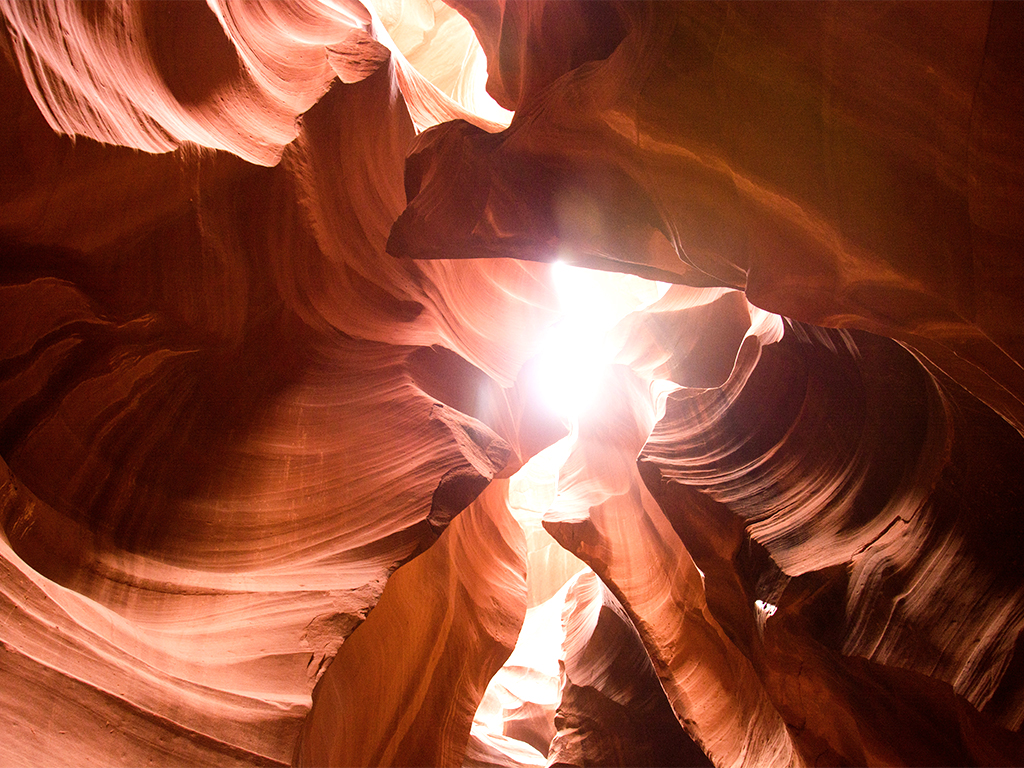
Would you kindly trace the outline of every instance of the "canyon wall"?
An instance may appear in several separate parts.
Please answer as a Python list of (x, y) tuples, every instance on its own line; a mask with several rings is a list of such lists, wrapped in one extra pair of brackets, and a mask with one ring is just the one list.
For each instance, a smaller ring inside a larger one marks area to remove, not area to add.
[[(1024, 765), (1024, 515), (1024, 7), (1014, 3), (550, 2), (543, 0), (335, 0), (174, 2), (1, 0), (0, 83), (0, 705), (2, 765)], [(561, 412), (543, 391), (551, 360), (582, 380)]]

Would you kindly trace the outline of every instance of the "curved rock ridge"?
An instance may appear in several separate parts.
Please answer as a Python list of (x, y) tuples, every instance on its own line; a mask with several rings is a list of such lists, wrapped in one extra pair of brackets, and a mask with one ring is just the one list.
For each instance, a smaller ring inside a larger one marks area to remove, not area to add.
[[(354, 83), (335, 83), (308, 111), (276, 168), (257, 167), (220, 152), (190, 148), (155, 156), (51, 134), (11, 61), (4, 60), (3, 272), (0, 307), (0, 441), (4, 463), (5, 592), (17, 621), (2, 636), (12, 675), (8, 702), (18, 737), (5, 748), (5, 761), (104, 765), (290, 762), (311, 690), (343, 642), (376, 602), (391, 571), (436, 538), (426, 522), (438, 510), (461, 511), (494, 475), (511, 472), (534, 451), (560, 436), (558, 420), (530, 405), (514, 384), (537, 336), (558, 314), (546, 272), (514, 262), (459, 271), (440, 261), (423, 269), (384, 258), (383, 242), (400, 209), (404, 155), (415, 132), (387, 58)], [(298, 10), (243, 5), (232, 24), (277, 24), (272, 15)], [(53, 692), (63, 704), (41, 728), (29, 727)], [(493, 344), (511, 321), (523, 334), (512, 344)], [(285, 76), (289, 54), (254, 32), (279, 58)], [(149, 10), (171, 16), (184, 11), (159, 4)], [(486, 300), (474, 309), (461, 295)]]
[(1011, 3), (715, 3), (549, 0), (188, 0), (184, 2), (0, 0), (0, 710), (0, 764), (133, 765), (1014, 765), (1024, 764), (1024, 593), (1020, 501), (1024, 496), (1024, 228), (1024, 6)]
[(365, 622), (352, 634), (315, 689), (313, 706), (296, 747), (295, 765), (460, 765), (470, 733), (470, 723), (488, 682), (512, 650), (526, 611), (525, 540), (506, 506), (507, 482), (497, 481), (460, 515), (428, 551), (394, 573), (381, 600)]
[(422, 130), (452, 119), (465, 119), (489, 131), (497, 131), (507, 127), (513, 113), (499, 106), (486, 91), (487, 59), (469, 23), (452, 7), (438, 0), (377, 0), (370, 5), (379, 16), (384, 32), (376, 30), (385, 45), (393, 51), (399, 62), (399, 81), (404, 95), (412, 107), (414, 125)]
[[(53, 130), (153, 152), (166, 152), (185, 142), (231, 151), (252, 162), (275, 164), (284, 145), (294, 138), (294, 120), (322, 95), (333, 75), (322, 48), (370, 22), (364, 7), (355, 2), (333, 8), (316, 0), (286, 8), (271, 3), (251, 8), (244, 3), (205, 3), (197, 2), (145, 4), (113, 1), (93, 4), (5, 3), (3, 8), (17, 58), (33, 96)], [(179, 48), (187, 40), (195, 56), (179, 57)], [(300, 43), (312, 31), (322, 39)]]
[[(755, 367), (751, 359), (721, 390), (671, 397), (667, 413), (644, 450), (644, 459), (658, 468), (663, 478), (698, 490), (732, 511), (788, 578), (815, 572), (843, 574), (836, 586), (844, 601), (829, 631), (839, 633), (838, 651), (926, 674), (950, 684), (980, 710), (988, 707), (1004, 726), (1016, 730), (1022, 723), (1015, 675), (1001, 683), (1011, 664), (1020, 630), (1024, 595), (1016, 573), (1016, 542), (1022, 533), (1015, 513), (1023, 469), (1020, 435), (946, 377), (932, 377), (911, 355), (890, 341), (861, 333), (804, 333), (796, 326), (780, 343), (764, 348)], [(983, 509), (987, 525), (979, 525), (979, 509)], [(820, 453), (822, 444), (832, 444), (825, 456)]]
[[(550, 748), (556, 731), (555, 720), (561, 694), (560, 676), (565, 636), (562, 615), (569, 583), (567, 582), (553, 595), (543, 602), (528, 608), (514, 649), (501, 668), (491, 679), (474, 715), (470, 742), (462, 765), (548, 765)], [(527, 583), (544, 571), (543, 565), (527, 557)], [(526, 550), (532, 549), (528, 540)]]
[(700, 748), (717, 766), (803, 765), (782, 717), (771, 703), (748, 658), (728, 638), (707, 607), (703, 579), (671, 525), (645, 487), (638, 472), (636, 458), (660, 414), (666, 397), (622, 366), (609, 371), (602, 394), (600, 419), (581, 423), (579, 436), (559, 475), (559, 494), (543, 523), (555, 539), (589, 565), (613, 591), (639, 632), (677, 717)]
[[(0, 542), (2, 600), (6, 617), (3, 633), (3, 711), (7, 736), (0, 750), (3, 762), (12, 765), (34, 760), (56, 765), (139, 765), (149, 761), (201, 765), (287, 765), (279, 746), (295, 736), (309, 705), (288, 690), (289, 671), (265, 652), (283, 639), (272, 627), (294, 621), (291, 596), (256, 595), (239, 590), (224, 596), (218, 609), (210, 613), (213, 597), (196, 593), (186, 602), (198, 620), (175, 619), (165, 603), (156, 614), (156, 623), (125, 619), (117, 611), (45, 578), (23, 561), (4, 537)], [(3, 470), (3, 513), (15, 509), (43, 518), (47, 506), (12, 478), (5, 464)], [(200, 650), (199, 658), (177, 641), (202, 623), (203, 614), (219, 616), (216, 630), (190, 639)], [(318, 600), (323, 611), (343, 609), (344, 597), (340, 592), (334, 597), (324, 593)], [(253, 620), (272, 630), (254, 638)], [(206, 676), (220, 678), (219, 685), (203, 682)], [(138, 589), (136, 600), (146, 596)]]
[[(703, 766), (712, 764), (683, 730), (665, 696), (640, 637), (619, 604), (592, 572), (577, 561), (582, 568), (549, 599), (528, 609), (515, 650), (492, 679), (476, 713), (464, 766), (554, 765), (658, 765)], [(528, 565), (527, 577), (545, 569), (535, 561)]]
[[(336, 77), (353, 83), (372, 73), (395, 52), (401, 85), (421, 129), (454, 118), (469, 119), (493, 131), (508, 120), (497, 105), (489, 106), (481, 83), (465, 71), (468, 61), (438, 62), (437, 52), (404, 39), (414, 62), (408, 61), (375, 12), (356, 0), (337, 2), (310, 0), (286, 4), (188, 0), (178, 3), (137, 3), (126, 0), (106, 0), (82, 4), (10, 1), (0, 7), (7, 22), (11, 47), (32, 96), (50, 127), (57, 132), (152, 152), (167, 152), (187, 143), (231, 152), (252, 163), (276, 165), (284, 147), (296, 137), (296, 120), (318, 101)], [(467, 24), (446, 7), (425, 2), (407, 2), (420, 15), (419, 34), (441, 34), (453, 44), (457, 35), (467, 57), (482, 56)], [(484, 108), (492, 119), (478, 117), (473, 108)], [(186, 42), (193, 55), (179, 56)]]
[(842, 611), (848, 572), (843, 566), (814, 572), (791, 579), (780, 572), (763, 548), (750, 540), (739, 517), (693, 488), (660, 478), (650, 463), (642, 471), (649, 486), (705, 576), (709, 606), (728, 634), (754, 663), (771, 698), (785, 718), (801, 752), (821, 765), (1015, 765), (1022, 759), (1019, 736), (996, 726), (947, 685), (928, 677), (842, 653)]
[(563, 614), (566, 638), (564, 646), (564, 679), (555, 725), (559, 728), (549, 754), (549, 765), (583, 766), (592, 765), (708, 766), (713, 765), (682, 729), (662, 689), (640, 637), (622, 607), (589, 569), (577, 577), (568, 592)]
[[(557, 14), (558, 3), (496, 1), (464, 4), (486, 51), (496, 51), (503, 66), (491, 72), (490, 91), (517, 114), (508, 131), (495, 137), (459, 121), (425, 133), (410, 160), (406, 180), (411, 202), (392, 232), (388, 250), (399, 255), (436, 259), (455, 244), (463, 257), (509, 256), (547, 261), (560, 253), (582, 263), (686, 284), (741, 288), (757, 307), (817, 325), (858, 328), (901, 340), (987, 403), (1019, 430), (1024, 428), (1020, 294), (1020, 272), (1024, 115), (1016, 41), (1024, 23), (1018, 10), (1004, 4), (956, 4), (942, 10), (905, 3), (820, 5), (802, 10), (787, 4), (592, 3)], [(537, 27), (559, 34), (565, 43), (552, 55)], [(603, 15), (619, 20), (597, 34), (589, 24)], [(547, 14), (570, 24), (571, 32), (543, 22)]]

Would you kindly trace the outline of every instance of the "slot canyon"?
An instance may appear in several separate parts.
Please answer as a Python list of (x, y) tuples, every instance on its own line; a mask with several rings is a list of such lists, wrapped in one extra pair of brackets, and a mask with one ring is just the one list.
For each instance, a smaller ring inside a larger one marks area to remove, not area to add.
[(615, 0), (1, 0), (0, 163), (0, 766), (713, 766), (1024, 766), (1024, 3), (1009, 2), (694, 2)]

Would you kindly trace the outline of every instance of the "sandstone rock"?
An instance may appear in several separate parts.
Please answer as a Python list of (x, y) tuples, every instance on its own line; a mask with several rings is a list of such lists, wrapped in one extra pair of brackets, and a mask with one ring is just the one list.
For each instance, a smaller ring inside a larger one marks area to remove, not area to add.
[[(16, 765), (588, 765), (592, 764), (905, 765), (1024, 764), (1024, 587), (1021, 558), (1024, 464), (1024, 70), (1024, 11), (1018, 3), (719, 3), (514, 0), (191, 0), (180, 2), (0, 0), (0, 717), (0, 763)], [(587, 386), (553, 407), (542, 389), (552, 360)], [(554, 260), (604, 270), (569, 305)]]

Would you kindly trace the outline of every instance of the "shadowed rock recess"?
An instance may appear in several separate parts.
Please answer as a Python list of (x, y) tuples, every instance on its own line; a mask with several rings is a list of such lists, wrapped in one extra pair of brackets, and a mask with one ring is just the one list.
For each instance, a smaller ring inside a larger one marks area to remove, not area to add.
[(0, 0), (0, 766), (718, 766), (1024, 766), (1024, 4), (1007, 2), (660, 2), (593, 0)]

